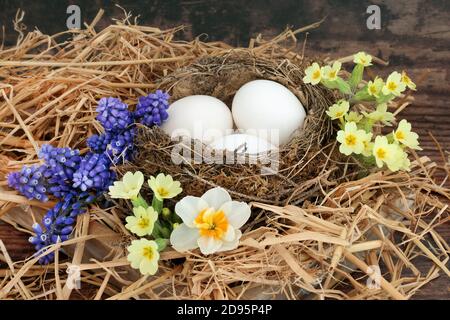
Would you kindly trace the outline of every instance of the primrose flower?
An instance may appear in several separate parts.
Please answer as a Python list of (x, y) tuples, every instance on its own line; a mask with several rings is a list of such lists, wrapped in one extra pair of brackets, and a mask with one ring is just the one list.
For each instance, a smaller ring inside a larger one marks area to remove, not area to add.
[(387, 111), (387, 104), (381, 104), (377, 106), (376, 110), (370, 113), (362, 112), (367, 118), (372, 120), (375, 122), (381, 122), (386, 125), (390, 125), (390, 124), (394, 119), (394, 115), (390, 112)]
[(345, 121), (348, 122), (353, 122), (357, 123), (361, 121), (363, 117), (363, 116), (356, 112), (352, 111), (345, 115)]
[(221, 187), (217, 187), (209, 190), (199, 198), (191, 196), (184, 197), (181, 201), (176, 204), (175, 209), (177, 215), (181, 217), (183, 223), (176, 227), (171, 234), (170, 241), (175, 250), (182, 252), (195, 249), (199, 247), (202, 254), (210, 254), (237, 248), (242, 234), (239, 229), (246, 223), (250, 216), (251, 211), (249, 206), (244, 202), (233, 201), (227, 191)]
[(405, 157), (406, 153), (401, 149), (399, 145), (395, 144), (390, 144), (385, 136), (376, 136), (373, 148), (373, 156), (375, 157), (376, 163), (379, 168), (383, 167), (383, 164), (386, 164), (388, 168), (392, 171), (397, 171), (405, 165)]
[(363, 130), (357, 128), (356, 123), (352, 122), (347, 122), (344, 129), (337, 132), (337, 141), (341, 143), (340, 148), (339, 147), (340, 152), (346, 155), (349, 155), (353, 153), (357, 154), (361, 154), (364, 149), (364, 145), (363, 141), (367, 140), (367, 133)]
[(129, 253), (127, 259), (131, 264), (132, 267), (140, 270), (141, 274), (146, 275), (153, 275), (157, 272), (158, 268), (158, 261), (160, 257), (158, 250), (158, 246), (156, 242), (144, 238), (139, 240), (133, 240), (130, 245), (127, 249)]
[(401, 82), (406, 85), (406, 86), (412, 90), (416, 90), (416, 85), (410, 78), (406, 73), (405, 71), (402, 71), (401, 78)]
[(326, 114), (333, 120), (341, 118), (348, 112), (350, 106), (348, 101), (343, 100), (334, 105), (333, 103), (333, 105), (329, 107), (328, 111), (326, 111)]
[(405, 119), (401, 120), (396, 131), (393, 132), (394, 140), (412, 149), (421, 150), (422, 150), (419, 146), (418, 138), (418, 134), (416, 133), (411, 131), (411, 124), (407, 121)]
[(164, 175), (163, 173), (159, 173), (156, 178), (152, 176), (148, 181), (148, 183), (154, 194), (158, 200), (162, 201), (163, 199), (167, 199), (172, 198), (176, 196), (183, 191), (180, 186), (180, 182), (176, 181), (169, 175)]
[(395, 96), (398, 96), (405, 90), (406, 86), (402, 81), (402, 77), (400, 73), (393, 71), (388, 77), (385, 84), (382, 89), (382, 94), (387, 95), (391, 94)]
[(322, 76), (322, 71), (319, 65), (315, 61), (312, 65), (305, 69), (305, 76), (303, 79), (304, 84), (310, 83), (314, 85), (318, 84), (321, 80), (323, 75)]
[(372, 56), (363, 52), (358, 52), (358, 53), (354, 55), (354, 57), (353, 62), (357, 64), (363, 65), (365, 67), (371, 66), (372, 65), (371, 60), (372, 62)]
[(138, 171), (134, 173), (128, 172), (123, 176), (122, 181), (115, 181), (113, 186), (109, 186), (109, 194), (111, 198), (132, 199), (136, 199), (144, 182), (144, 176), (142, 172)]
[(364, 150), (363, 148), (362, 155), (366, 157), (370, 157), (372, 154), (374, 144), (375, 143), (371, 142), (372, 136), (373, 135), (370, 131), (369, 133), (365, 133), (367, 134), (363, 137)]
[(369, 81), (367, 87), (368, 94), (373, 97), (378, 98), (384, 85), (384, 83), (382, 79), (378, 77), (377, 77), (373, 80), (375, 81)]
[(133, 208), (134, 216), (129, 216), (125, 218), (127, 223), (125, 226), (126, 228), (140, 237), (152, 234), (154, 226), (154, 224), (158, 218), (158, 213), (151, 207), (145, 208), (141, 206)]
[(332, 66), (328, 66), (328, 65), (321, 68), (322, 76), (325, 79), (330, 81), (334, 81), (337, 80), (338, 73), (341, 69), (341, 62), (337, 61), (335, 61)]

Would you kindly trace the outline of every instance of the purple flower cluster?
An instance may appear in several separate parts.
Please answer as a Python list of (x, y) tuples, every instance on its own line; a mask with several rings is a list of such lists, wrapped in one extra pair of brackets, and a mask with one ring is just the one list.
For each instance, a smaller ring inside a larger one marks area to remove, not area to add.
[(34, 199), (44, 202), (48, 200), (47, 191), (47, 183), (44, 174), (46, 168), (43, 166), (31, 165), (33, 166), (25, 166), (19, 171), (10, 173), (7, 178), (9, 186), (17, 190), (26, 197), (31, 200)]
[(128, 110), (128, 105), (123, 102), (119, 99), (111, 97), (100, 99), (98, 106), (96, 110), (98, 114), (96, 118), (102, 125), (107, 132), (119, 132), (125, 129), (134, 122), (133, 114)]
[(113, 183), (115, 176), (114, 172), (110, 170), (111, 163), (106, 154), (88, 153), (82, 160), (77, 171), (73, 175), (73, 187), (78, 188), (82, 191), (96, 190), (97, 191), (106, 191), (109, 186)]
[(135, 117), (143, 124), (150, 127), (151, 126), (156, 125), (160, 126), (168, 117), (167, 110), (169, 106), (169, 99), (170, 97), (167, 93), (160, 90), (158, 90), (155, 92), (143, 97), (140, 97), (137, 105), (135, 113)]

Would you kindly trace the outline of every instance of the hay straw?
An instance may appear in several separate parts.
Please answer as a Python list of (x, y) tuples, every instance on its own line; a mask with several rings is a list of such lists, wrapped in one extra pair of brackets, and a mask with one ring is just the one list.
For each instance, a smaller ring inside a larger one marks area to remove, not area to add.
[[(41, 253), (24, 261), (13, 262), (2, 240), (0, 260), (8, 267), (0, 270), (0, 299), (69, 299), (74, 294), (67, 286), (67, 267), (71, 264), (80, 265), (82, 287), (91, 289), (85, 299), (244, 299), (278, 298), (289, 299), (409, 299), (425, 285), (442, 274), (448, 276), (449, 246), (435, 228), (449, 220), (450, 189), (443, 183), (449, 179), (449, 164), (439, 146), (444, 163), (437, 164), (424, 157), (417, 157), (410, 173), (366, 172), (353, 163), (336, 157), (335, 145), (325, 139), (331, 128), (325, 121), (312, 131), (321, 133), (313, 136), (324, 141), (299, 148), (299, 140), (295, 140), (286, 154), (292, 158), (281, 170), (276, 187), (268, 185), (249, 168), (247, 181), (231, 181), (238, 186), (259, 184), (260, 189), (229, 188), (234, 197), (252, 201), (253, 219), (244, 227), (241, 245), (236, 250), (204, 257), (197, 251), (182, 254), (169, 249), (162, 253), (159, 272), (156, 276), (143, 277), (128, 265), (125, 257), (127, 244), (134, 238), (123, 225), (126, 212), (120, 205), (106, 210), (93, 206), (88, 214), (79, 217), (72, 239), (49, 247), (47, 252), (58, 252), (55, 263), (49, 266), (36, 265)], [(0, 50), (0, 78), (8, 83), (0, 85), (0, 197), (0, 219), (29, 234), (33, 222), (38, 221), (51, 205), (28, 200), (6, 189), (5, 175), (24, 164), (37, 163), (36, 149), (44, 143), (79, 148), (85, 153), (85, 138), (101, 128), (94, 120), (96, 102), (103, 96), (119, 97), (134, 107), (137, 97), (157, 88), (176, 90), (181, 75), (194, 69), (219, 70), (230, 51), (248, 54), (239, 62), (260, 61), (264, 70), (278, 70), (276, 76), (293, 90), (309, 109), (318, 95), (322, 107), (334, 98), (327, 92), (317, 92), (299, 83), (304, 56), (286, 47), (296, 45), (296, 36), (318, 24), (294, 31), (288, 30), (272, 40), (253, 39), (247, 49), (236, 49), (222, 43), (205, 43), (196, 39), (190, 42), (175, 41), (179, 29), (161, 30), (120, 21), (102, 30), (95, 30), (101, 12), (86, 29), (77, 31), (72, 39), (64, 43), (57, 42), (63, 34), (48, 36), (36, 31), (21, 36), (15, 47)], [(211, 185), (228, 184), (223, 177), (196, 171), (178, 172), (179, 168), (158, 168), (172, 174), (185, 175), (183, 187), (194, 194)], [(381, 269), (380, 287), (372, 289), (365, 285), (378, 265)], [(431, 266), (425, 270), (417, 268), (417, 258), (430, 260)], [(154, 135), (152, 139), (140, 140), (155, 143), (154, 137), (161, 135), (153, 131), (142, 134)], [(295, 80), (286, 70), (298, 70)], [(402, 111), (408, 101), (404, 101), (398, 110)], [(366, 176), (357, 179), (358, 173)]]

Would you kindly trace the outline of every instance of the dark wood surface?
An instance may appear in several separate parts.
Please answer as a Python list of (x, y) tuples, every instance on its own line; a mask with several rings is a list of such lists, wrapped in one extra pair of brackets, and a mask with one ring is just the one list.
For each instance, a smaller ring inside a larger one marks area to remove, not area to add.
[[(187, 28), (180, 38), (189, 39), (200, 34), (203, 40), (222, 40), (234, 45), (246, 46), (250, 38), (262, 33), (265, 38), (269, 38), (283, 30), (287, 26), (300, 27), (327, 17), (320, 28), (309, 33), (305, 53), (311, 55), (342, 57), (363, 50), (390, 62), (389, 66), (373, 70), (384, 76), (394, 70), (407, 70), (419, 84), (414, 103), (401, 114), (413, 124), (413, 128), (420, 134), (423, 150), (420, 154), (430, 156), (433, 160), (443, 161), (429, 133), (431, 132), (445, 150), (450, 150), (450, 25), (450, 1), (443, 0), (353, 1), (322, 0), (316, 1), (281, 0), (277, 1), (259, 0), (243, 1), (222, 1), (200, 0), (189, 1), (171, 0), (150, 1), (118, 1), (125, 9), (140, 16), (139, 23), (163, 28), (185, 24)], [(68, 4), (80, 4), (84, 21), (90, 21), (100, 7), (106, 8), (106, 14), (98, 26), (104, 26), (111, 22), (112, 17), (121, 17), (121, 10), (108, 1), (20, 1), (0, 0), (0, 23), (6, 26), (5, 44), (13, 44), (16, 38), (11, 21), (18, 7), (27, 11), (24, 21), (30, 31), (36, 26), (45, 33), (54, 33), (65, 29), (65, 11)], [(4, 241), (14, 261), (23, 259), (32, 253), (32, 248), (27, 242), (26, 236), (7, 225), (0, 224), (0, 238)], [(450, 283), (447, 277), (441, 276), (421, 289), (414, 299), (450, 299)], [(366, 26), (366, 7), (371, 4), (378, 4), (381, 9), (381, 30), (368, 30)], [(444, 239), (450, 241), (450, 226), (446, 224), (439, 229)], [(418, 258), (417, 263), (420, 270), (429, 266), (429, 261)], [(297, 50), (301, 50), (304, 35), (300, 35)]]

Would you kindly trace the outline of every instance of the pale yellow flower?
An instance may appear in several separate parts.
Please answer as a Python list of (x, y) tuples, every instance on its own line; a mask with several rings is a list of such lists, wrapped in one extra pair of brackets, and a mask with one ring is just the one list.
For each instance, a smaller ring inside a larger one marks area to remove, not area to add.
[(158, 218), (158, 214), (153, 207), (144, 208), (143, 206), (133, 208), (134, 216), (129, 216), (125, 218), (127, 223), (125, 226), (126, 228), (140, 237), (152, 234), (154, 226), (154, 224)]
[(328, 111), (326, 111), (326, 114), (333, 120), (341, 118), (348, 112), (350, 106), (348, 101), (343, 100), (334, 105), (333, 103), (333, 105), (329, 107)]
[(170, 175), (165, 175), (161, 172), (156, 178), (152, 176), (148, 181), (150, 187), (154, 193), (157, 199), (161, 201), (165, 199), (173, 198), (183, 191), (180, 186), (180, 182), (174, 180)]
[(370, 113), (367, 113), (363, 111), (364, 116), (371, 120), (375, 122), (381, 122), (386, 125), (390, 125), (390, 124), (394, 119), (395, 118), (393, 114), (392, 113), (387, 111), (387, 104), (381, 104), (379, 105), (378, 105), (376, 110)]
[(363, 138), (364, 150), (363, 148), (362, 155), (366, 157), (370, 157), (372, 154), (374, 143), (372, 142), (371, 141), (373, 135), (371, 132), (367, 133), (366, 134)]
[(345, 121), (348, 122), (353, 122), (357, 123), (361, 121), (363, 117), (362, 115), (357, 112), (351, 111), (345, 115)]
[(395, 96), (399, 96), (406, 88), (406, 85), (402, 82), (402, 78), (401, 74), (396, 71), (393, 71), (388, 77), (385, 84), (382, 89), (382, 94), (387, 95), (391, 94)]
[(357, 128), (356, 123), (352, 122), (349, 122), (345, 124), (344, 130), (338, 131), (337, 136), (337, 141), (341, 143), (339, 150), (342, 154), (349, 155), (353, 153), (357, 154), (361, 154), (364, 149), (364, 143), (363, 141), (367, 139), (367, 133), (363, 130)]
[(394, 172), (399, 170), (404, 167), (405, 167), (406, 163), (405, 157), (407, 158), (406, 154), (401, 148), (398, 144), (390, 144), (385, 136), (376, 136), (373, 148), (373, 154), (375, 158), (377, 165), (379, 168), (383, 167), (383, 164), (386, 164), (389, 169)]
[(416, 90), (416, 85), (410, 78), (406, 73), (405, 71), (402, 71), (401, 78), (402, 83), (406, 85), (406, 86), (412, 90)]
[(422, 150), (419, 146), (418, 138), (418, 134), (414, 132), (411, 131), (411, 124), (406, 120), (404, 119), (400, 121), (400, 122), (397, 129), (393, 133), (394, 140), (410, 148), (418, 150)]
[(304, 84), (310, 83), (314, 85), (318, 84), (321, 81), (322, 77), (322, 71), (318, 63), (314, 62), (312, 65), (305, 69), (305, 74), (306, 74), (303, 79)]
[(330, 80), (328, 81), (333, 81), (337, 80), (338, 76), (338, 73), (341, 69), (341, 62), (337, 61), (335, 61), (332, 66), (327, 65), (327, 66), (322, 67), (321, 72), (322, 70), (322, 75), (323, 79)]
[(372, 65), (371, 60), (372, 62), (372, 56), (363, 52), (358, 52), (358, 53), (354, 55), (354, 57), (353, 62), (357, 64), (363, 65), (365, 67), (371, 66)]
[(209, 190), (200, 197), (187, 196), (177, 203), (175, 207), (175, 212), (184, 222), (176, 227), (173, 231), (170, 237), (170, 241), (174, 249), (178, 251), (183, 252), (199, 248), (203, 254), (210, 254), (223, 251), (232, 250), (238, 247), (242, 233), (239, 229), (247, 222), (250, 217), (251, 211), (248, 203), (233, 201), (228, 193), (224, 188), (217, 187)]
[(139, 240), (133, 240), (131, 244), (127, 249), (129, 253), (127, 259), (130, 263), (132, 268), (138, 269), (144, 275), (153, 275), (157, 272), (158, 268), (158, 263), (160, 256), (158, 250), (158, 246), (156, 242), (144, 238)]
[(384, 83), (382, 79), (377, 77), (373, 80), (375, 81), (369, 81), (367, 87), (368, 94), (376, 98), (378, 98), (384, 85)]
[(113, 198), (132, 199), (136, 199), (139, 193), (141, 188), (144, 181), (144, 175), (139, 171), (134, 173), (128, 172), (123, 176), (122, 181), (118, 181), (114, 182), (114, 185), (109, 187), (109, 195)]

